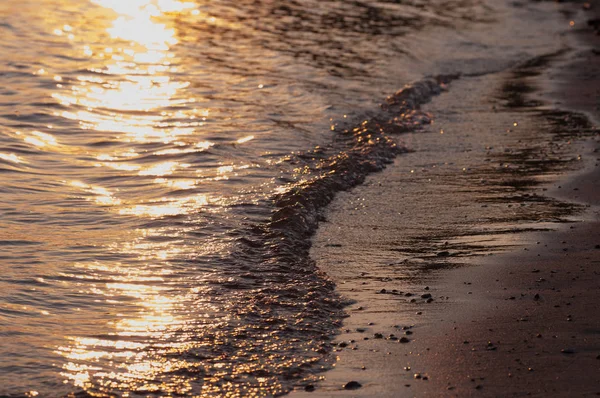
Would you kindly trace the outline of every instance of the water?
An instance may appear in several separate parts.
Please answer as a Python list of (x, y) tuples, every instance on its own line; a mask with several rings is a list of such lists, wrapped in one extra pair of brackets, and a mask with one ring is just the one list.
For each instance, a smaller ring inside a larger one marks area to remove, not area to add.
[(483, 73), (501, 69), (557, 46), (544, 39), (551, 6), (537, 5), (537, 10), (484, 0), (378, 1), (238, 1), (188, 2), (173, 0), (2, 0), (0, 10), (0, 394), (55, 396), (84, 391), (95, 396), (199, 395), (260, 396), (283, 393), (302, 380), (313, 378), (331, 362), (328, 342), (339, 324), (343, 304), (324, 275), (319, 274), (307, 255), (310, 235), (318, 223), (319, 211), (337, 190), (348, 188), (392, 159), (398, 151), (389, 135), (427, 121), (430, 117), (400, 103), (403, 98), (420, 104), (440, 89), (431, 80), (390, 100), (383, 109), (378, 105), (405, 84), (442, 73)]

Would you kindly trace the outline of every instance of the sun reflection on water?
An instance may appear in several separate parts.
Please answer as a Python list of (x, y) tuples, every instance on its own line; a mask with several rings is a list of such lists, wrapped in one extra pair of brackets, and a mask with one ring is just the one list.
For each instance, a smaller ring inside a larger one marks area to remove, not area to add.
[[(198, 180), (174, 175), (192, 166), (171, 156), (205, 151), (215, 144), (196, 136), (196, 130), (202, 126), (210, 110), (193, 108), (195, 99), (184, 96), (190, 82), (175, 79), (179, 69), (172, 47), (178, 43), (176, 30), (165, 22), (167, 14), (191, 11), (195, 4), (172, 0), (89, 0), (102, 8), (104, 17), (111, 20), (96, 30), (87, 30), (85, 35), (69, 24), (56, 29), (54, 34), (65, 36), (73, 43), (81, 43), (81, 55), (88, 59), (91, 66), (74, 78), (56, 75), (54, 79), (57, 89), (51, 96), (63, 107), (56, 115), (77, 122), (82, 129), (95, 131), (116, 142), (134, 144), (125, 150), (119, 145), (111, 149), (89, 149), (87, 154), (96, 168), (121, 171), (131, 178), (144, 179), (144, 183), (179, 190), (190, 190), (197, 187)], [(129, 242), (120, 242), (109, 250), (137, 257), (140, 268), (119, 264), (86, 263), (79, 265), (93, 275), (109, 275), (109, 281), (81, 286), (88, 292), (115, 306), (116, 312), (123, 306), (123, 313), (115, 313), (108, 325), (112, 331), (101, 336), (68, 336), (68, 343), (56, 348), (56, 352), (65, 358), (62, 374), (67, 381), (83, 389), (121, 388), (127, 391), (156, 391), (186, 393), (190, 387), (185, 378), (171, 378), (168, 383), (160, 383), (160, 376), (190, 365), (185, 361), (165, 358), (164, 353), (183, 351), (187, 342), (172, 338), (188, 324), (184, 303), (194, 301), (189, 292), (175, 292), (164, 279), (171, 276), (167, 268), (152, 261), (167, 262), (181, 255), (179, 245), (173, 240), (161, 242), (163, 230), (140, 230), (141, 237)], [(201, 194), (153, 199), (132, 197), (111, 188), (76, 180), (64, 182), (66, 186), (75, 189), (86, 199), (123, 215), (150, 219), (195, 213), (212, 203), (207, 194)], [(33, 131), (21, 136), (28, 144), (47, 150), (60, 145), (54, 136), (43, 132)], [(148, 151), (143, 145), (162, 144), (163, 148)], [(3, 154), (0, 159), (17, 162), (19, 157)], [(156, 158), (170, 156), (169, 160), (161, 161), (151, 158), (148, 153)], [(63, 276), (80, 279), (81, 274)], [(153, 160), (139, 160), (144, 156)]]

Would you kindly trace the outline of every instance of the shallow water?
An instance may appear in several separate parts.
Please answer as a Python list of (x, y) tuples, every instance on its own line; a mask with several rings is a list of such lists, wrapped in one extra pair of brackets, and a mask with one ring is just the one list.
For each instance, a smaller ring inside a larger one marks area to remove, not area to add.
[[(328, 366), (328, 341), (339, 321), (341, 304), (330, 282), (316, 271), (307, 254), (309, 236), (315, 228), (319, 210), (336, 190), (348, 188), (395, 155), (394, 145), (385, 135), (427, 121), (428, 116), (377, 105), (406, 83), (441, 73), (484, 73), (502, 68), (557, 47), (542, 36), (554, 29), (543, 24), (552, 8), (534, 10), (483, 1), (244, 1), (186, 2), (174, 0), (4, 0), (0, 5), (0, 331), (0, 394), (59, 395), (84, 390), (93, 395), (272, 395)], [(395, 122), (351, 131), (360, 121), (396, 117)], [(426, 85), (418, 103), (437, 91)]]

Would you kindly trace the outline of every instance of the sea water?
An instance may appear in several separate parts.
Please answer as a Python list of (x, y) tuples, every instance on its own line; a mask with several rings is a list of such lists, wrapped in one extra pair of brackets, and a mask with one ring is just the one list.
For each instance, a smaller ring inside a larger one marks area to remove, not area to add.
[(557, 28), (547, 22), (554, 11), (553, 4), (482, 0), (326, 0), (213, 0), (3, 0), (0, 4), (0, 396), (60, 396), (75, 392), (99, 396), (265, 396), (279, 394), (331, 366), (329, 341), (339, 325), (344, 303), (307, 255), (322, 209), (336, 192), (360, 183), (368, 173), (379, 170), (402, 151), (392, 137), (431, 121), (432, 116), (419, 111), (418, 106), (459, 76), (495, 72), (558, 47), (548, 38)]

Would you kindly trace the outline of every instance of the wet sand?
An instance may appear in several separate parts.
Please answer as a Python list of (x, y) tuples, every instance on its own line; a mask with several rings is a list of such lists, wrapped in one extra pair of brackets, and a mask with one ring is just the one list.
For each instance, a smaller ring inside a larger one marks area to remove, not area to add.
[[(449, 91), (424, 108), (433, 114), (436, 122), (427, 129), (398, 139), (413, 152), (400, 156), (392, 167), (368, 178), (364, 184), (335, 198), (316, 236), (312, 256), (337, 284), (339, 293), (352, 301), (341, 333), (333, 342), (338, 359), (335, 369), (324, 373), (320, 382), (292, 393), (301, 396), (360, 396), (371, 397), (426, 396), (600, 396), (600, 316), (596, 309), (600, 294), (600, 145), (597, 127), (600, 58), (589, 45), (598, 39), (587, 31), (584, 45), (564, 49), (498, 74), (460, 79), (452, 84)], [(570, 111), (584, 111), (590, 122), (581, 115)]]

